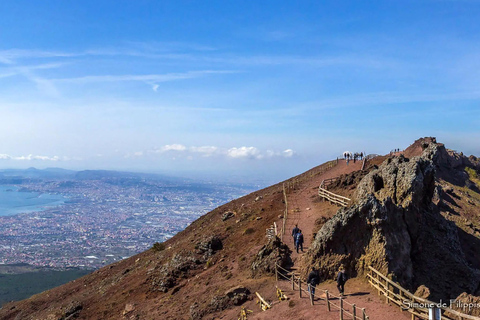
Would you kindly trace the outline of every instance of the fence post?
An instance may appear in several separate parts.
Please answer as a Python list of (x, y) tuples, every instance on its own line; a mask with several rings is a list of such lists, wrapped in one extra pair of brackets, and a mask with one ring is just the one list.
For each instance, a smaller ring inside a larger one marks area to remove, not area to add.
[[(399, 290), (400, 301), (403, 302), (403, 297), (402, 290)], [(402, 310), (402, 306), (400, 304), (400, 310)]]
[(362, 308), (362, 316), (363, 320), (366, 320), (366, 317), (365, 308)]
[(306, 285), (308, 286), (308, 289), (310, 297), (310, 301), (312, 306), (314, 305), (314, 297), (312, 291), (312, 285), (310, 284)]
[(344, 309), (343, 308), (343, 299), (344, 298), (340, 297), (340, 320), (344, 320), (343, 313)]
[(356, 306), (354, 303), (352, 306), (353, 320), (356, 320)]
[(386, 298), (386, 304), (389, 304), (389, 294), (390, 286), (388, 280), (385, 280), (386, 284), (385, 294)]
[(300, 276), (298, 280), (299, 293), (300, 299), (302, 296), (301, 281), (301, 280)]
[(329, 295), (328, 290), (325, 290), (327, 305), (328, 311), (331, 311), (331, 308), (329, 299)]
[(277, 265), (275, 265), (275, 270), (276, 282), (278, 285), (278, 270)]
[(295, 277), (293, 271), (291, 275), (292, 290), (295, 290), (295, 286), (294, 277)]

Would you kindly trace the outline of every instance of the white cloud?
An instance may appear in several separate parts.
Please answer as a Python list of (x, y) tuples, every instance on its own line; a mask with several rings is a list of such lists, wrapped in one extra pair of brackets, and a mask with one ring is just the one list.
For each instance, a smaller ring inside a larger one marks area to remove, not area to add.
[(169, 145), (166, 145), (161, 148), (160, 149), (161, 152), (172, 151), (179, 151), (181, 152), (186, 150), (187, 149), (186, 146), (179, 144), (173, 144)]
[(229, 149), (227, 152), (227, 156), (233, 158), (255, 158), (259, 159), (263, 157), (260, 153), (258, 149), (254, 147), (246, 147), (245, 146), (238, 148), (234, 147)]
[(296, 153), (291, 149), (287, 149), (283, 151), (276, 151), (270, 150), (262, 151), (254, 146), (247, 147), (247, 146), (227, 148), (222, 148), (215, 146), (192, 146), (188, 147), (181, 144), (170, 144), (172, 145), (167, 145), (157, 148), (145, 151), (141, 151), (126, 155), (125, 157), (130, 157), (134, 156), (139, 157), (151, 154), (162, 154), (174, 152), (175, 154), (175, 159), (185, 157), (190, 160), (194, 159), (195, 155), (205, 157), (224, 157), (232, 159), (250, 159), (257, 160), (277, 158), (292, 158)]
[(293, 150), (291, 149), (288, 149), (284, 150), (282, 154), (283, 154), (284, 157), (289, 158), (293, 156), (295, 154)]
[[(35, 155), (30, 154), (26, 156), (13, 156), (5, 154), (0, 154), (0, 160), (7, 160), (28, 161), (36, 160), (47, 161), (59, 161), (61, 160), (59, 156), (55, 156), (51, 157), (47, 156)], [(67, 157), (63, 157), (63, 160), (69, 160), (69, 158)]]

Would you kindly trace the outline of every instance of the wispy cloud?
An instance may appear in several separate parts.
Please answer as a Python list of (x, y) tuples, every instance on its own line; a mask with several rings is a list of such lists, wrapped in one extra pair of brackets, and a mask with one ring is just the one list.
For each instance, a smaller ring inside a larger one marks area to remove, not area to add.
[(49, 51), (35, 50), (13, 49), (8, 50), (0, 50), (0, 62), (6, 64), (15, 64), (18, 60), (22, 59), (31, 58), (41, 58), (68, 57), (72, 57), (86, 54), (84, 53), (77, 53), (61, 52)]
[(68, 78), (52, 79), (52, 81), (57, 82), (82, 83), (109, 82), (114, 82), (137, 81), (144, 82), (152, 85), (152, 88), (155, 92), (159, 87), (156, 83), (198, 78), (204, 76), (214, 74), (226, 74), (237, 73), (240, 71), (228, 70), (203, 70), (199, 71), (192, 71), (181, 73), (154, 74), (136, 75), (97, 75), (80, 77)]
[(172, 154), (177, 157), (182, 155), (190, 159), (196, 155), (203, 157), (210, 157), (214, 156), (227, 158), (230, 159), (250, 159), (257, 160), (277, 158), (292, 158), (296, 153), (291, 149), (287, 149), (283, 151), (266, 150), (264, 151), (252, 146), (248, 147), (247, 146), (226, 148), (222, 148), (215, 146), (192, 146), (188, 147), (181, 144), (171, 144), (145, 151), (139, 151), (125, 156), (128, 157), (143, 157), (152, 154), (166, 154), (164, 155)]
[(64, 161), (68, 161), (69, 159), (68, 157), (64, 157), (60, 158), (59, 156), (50, 156), (34, 155), (30, 154), (26, 156), (13, 156), (6, 154), (0, 154), (0, 160), (5, 160), (26, 161), (38, 160), (43, 161), (54, 161), (54, 162), (63, 160)]

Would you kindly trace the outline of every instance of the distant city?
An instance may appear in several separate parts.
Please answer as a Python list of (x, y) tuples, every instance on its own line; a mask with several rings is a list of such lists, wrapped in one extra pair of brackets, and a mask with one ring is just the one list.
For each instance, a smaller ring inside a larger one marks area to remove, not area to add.
[(148, 249), (156, 242), (162, 242), (182, 230), (200, 216), (220, 205), (254, 190), (259, 186), (223, 184), (223, 185), (155, 175), (106, 171), (82, 171), (78, 172), (56, 169), (39, 170), (35, 169), (0, 171), (0, 191), (9, 193), (26, 192), (38, 197), (45, 195), (58, 195), (64, 198), (62, 205), (56, 202), (54, 206), (45, 206), (43, 210), (0, 216), (0, 264), (26, 263), (37, 266), (46, 266), (58, 269), (77, 267), (88, 269), (94, 269), (130, 256)]

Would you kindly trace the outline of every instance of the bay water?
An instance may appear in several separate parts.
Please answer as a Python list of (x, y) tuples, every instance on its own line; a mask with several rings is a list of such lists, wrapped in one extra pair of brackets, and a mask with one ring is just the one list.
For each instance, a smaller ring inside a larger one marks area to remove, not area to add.
[(4, 185), (0, 185), (0, 216), (6, 216), (30, 212), (46, 210), (46, 208), (61, 205), (69, 199), (61, 195), (53, 194), (46, 194), (34, 192), (20, 192), (16, 186)]

